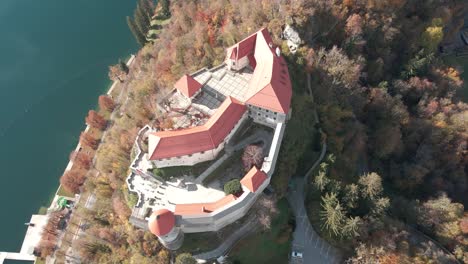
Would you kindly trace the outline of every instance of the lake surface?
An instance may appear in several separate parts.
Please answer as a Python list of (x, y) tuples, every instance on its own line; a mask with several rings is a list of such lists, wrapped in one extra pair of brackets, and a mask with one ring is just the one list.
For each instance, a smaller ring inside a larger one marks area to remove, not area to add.
[(106, 92), (110, 84), (107, 75), (108, 65), (117, 63), (119, 58), (124, 59), (137, 50), (137, 46), (126, 24), (125, 16), (132, 15), (136, 0), (0, 0), (0, 93), (0, 251), (19, 251), (26, 231), (24, 223), (29, 221), (31, 214), (36, 213), (40, 206), (48, 204), (58, 185), (60, 177), (68, 161), (69, 154), (76, 146), (80, 132), (85, 128), (84, 119), (89, 109), (96, 107), (98, 95)]

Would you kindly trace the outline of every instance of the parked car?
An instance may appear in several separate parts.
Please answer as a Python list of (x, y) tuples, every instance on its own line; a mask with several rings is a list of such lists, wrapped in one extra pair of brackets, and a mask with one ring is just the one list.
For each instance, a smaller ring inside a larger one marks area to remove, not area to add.
[(303, 257), (303, 256), (302, 252), (294, 251), (293, 250), (291, 256), (294, 258), (298, 258), (302, 259)]

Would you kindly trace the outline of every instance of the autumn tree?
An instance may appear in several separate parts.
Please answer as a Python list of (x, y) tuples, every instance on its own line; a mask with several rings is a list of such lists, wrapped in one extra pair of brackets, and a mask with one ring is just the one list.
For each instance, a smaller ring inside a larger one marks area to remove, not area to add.
[(56, 247), (56, 243), (53, 241), (49, 240), (45, 240), (41, 239), (38, 244), (35, 250), (41, 258), (45, 258), (48, 256), (52, 255)]
[(446, 244), (455, 239), (459, 235), (461, 235), (461, 230), (459, 226), (459, 221), (462, 220), (464, 208), (462, 204), (453, 202), (448, 198), (446, 194), (443, 194), (435, 199), (431, 199), (423, 203), (418, 209), (418, 223), (426, 233), (435, 235), (438, 240), (445, 244)]
[(431, 52), (435, 51), (441, 41), (442, 41), (443, 37), (443, 26), (442, 19), (438, 18), (434, 18), (430, 26), (426, 28), (422, 35), (421, 43), (424, 48), (429, 52)]
[(98, 101), (100, 109), (103, 109), (104, 111), (111, 112), (113, 111), (115, 107), (115, 103), (113, 99), (110, 97), (106, 95), (101, 95), (100, 97), (99, 95)]
[(353, 39), (359, 38), (362, 35), (363, 31), (362, 26), (363, 28), (363, 21), (362, 17), (358, 14), (351, 14), (353, 15), (349, 16), (346, 22), (345, 30), (348, 35)]
[(93, 110), (91, 110), (88, 112), (88, 116), (86, 118), (86, 124), (90, 125), (91, 127), (96, 128), (100, 130), (102, 130), (106, 127), (107, 123), (107, 122), (100, 114)]
[(80, 188), (83, 184), (85, 180), (85, 172), (81, 170), (73, 169), (64, 173), (60, 179), (60, 182), (64, 189), (68, 191), (76, 194), (80, 192)]
[(112, 200), (112, 206), (115, 212), (120, 218), (124, 220), (129, 218), (128, 217), (131, 215), (131, 211), (123, 200), (121, 196), (119, 195), (117, 196), (115, 196)]
[(87, 170), (90, 168), (92, 161), (92, 157), (88, 154), (82, 151), (73, 151), (70, 155), (70, 160), (73, 161), (73, 165), (75, 165), (79, 167), (80, 168)]
[(94, 137), (94, 136), (87, 132), (85, 132), (83, 131), (80, 136), (80, 144), (87, 146), (94, 150), (97, 149), (99, 142), (99, 140)]
[(248, 145), (244, 150), (242, 157), (243, 166), (245, 171), (249, 171), (253, 166), (255, 166), (260, 169), (263, 162), (264, 157), (263, 152), (263, 148), (257, 145)]
[(126, 64), (120, 60), (118, 64), (109, 66), (109, 70), (108, 75), (110, 80), (115, 81), (117, 80), (122, 83), (125, 79), (126, 75), (128, 74), (129, 70)]

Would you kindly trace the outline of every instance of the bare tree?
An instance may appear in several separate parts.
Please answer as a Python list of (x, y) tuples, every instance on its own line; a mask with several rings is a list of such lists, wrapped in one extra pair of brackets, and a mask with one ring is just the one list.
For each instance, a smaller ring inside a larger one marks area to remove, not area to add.
[(257, 166), (257, 168), (260, 168), (263, 162), (264, 157), (263, 152), (263, 148), (257, 145), (248, 145), (245, 149), (243, 154), (242, 156), (242, 160), (245, 171), (246, 171), (250, 170), (253, 166)]
[(273, 217), (274, 216), (278, 213), (278, 211), (274, 198), (272, 197), (261, 196), (257, 202), (255, 210), (257, 214), (257, 218), (262, 227), (266, 230), (271, 229), (271, 225)]

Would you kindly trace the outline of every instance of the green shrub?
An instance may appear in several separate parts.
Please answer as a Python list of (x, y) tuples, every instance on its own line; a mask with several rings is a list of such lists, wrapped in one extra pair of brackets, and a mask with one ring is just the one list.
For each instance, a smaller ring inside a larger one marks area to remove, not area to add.
[(178, 264), (196, 264), (197, 262), (190, 253), (182, 253), (177, 256), (176, 259), (175, 263)]
[(228, 182), (224, 185), (224, 191), (227, 195), (232, 194), (237, 194), (241, 192), (242, 190), (241, 185), (239, 179), (234, 179)]

